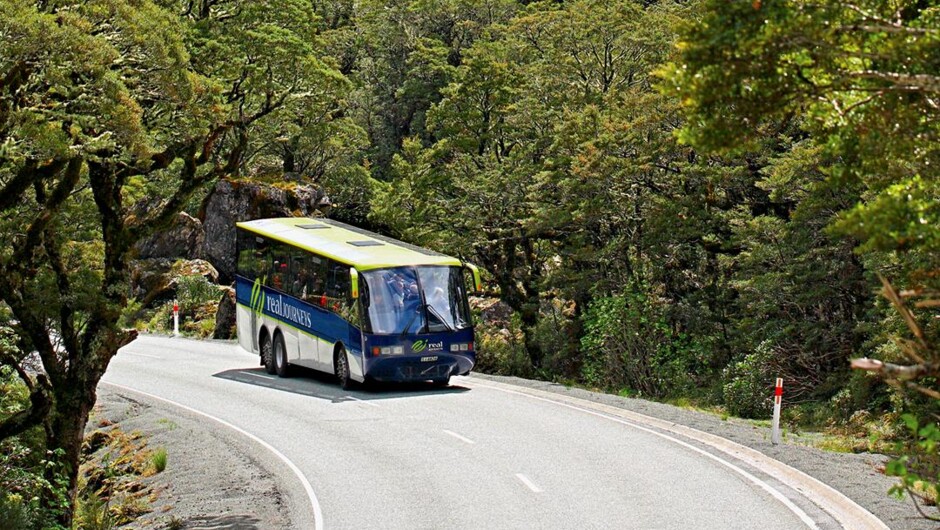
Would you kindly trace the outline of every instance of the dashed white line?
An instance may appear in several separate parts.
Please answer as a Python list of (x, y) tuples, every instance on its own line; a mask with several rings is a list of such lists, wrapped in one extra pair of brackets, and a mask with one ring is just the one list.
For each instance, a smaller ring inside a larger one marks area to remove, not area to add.
[(135, 352), (123, 351), (122, 354), (126, 355), (142, 357), (154, 359), (161, 360), (164, 358), (162, 357), (140, 353)]
[(242, 374), (268, 380), (273, 380), (277, 379), (275, 377), (271, 376), (264, 375), (252, 372), (244, 372), (243, 370)]
[(301, 483), (307, 495), (314, 513), (314, 529), (322, 529), (324, 525), (321, 507), (311, 485), (301, 470), (282, 453), (267, 442), (256, 436), (224, 420), (174, 401), (163, 398), (155, 395), (118, 384), (102, 381), (103, 384), (142, 395), (152, 399), (167, 403), (195, 414), (208, 418), (245, 436), (259, 444), (279, 458), (295, 475)]
[(472, 440), (454, 432), (449, 430), (444, 429), (443, 432), (468, 444), (474, 444), (476, 443)]
[(522, 474), (516, 474), (515, 476), (532, 491), (535, 493), (541, 493), (543, 490), (537, 486), (528, 478)]
[(347, 399), (361, 403), (367, 405), (377, 408), (381, 408), (380, 406), (374, 403), (364, 400), (351, 396), (345, 396), (345, 399)]

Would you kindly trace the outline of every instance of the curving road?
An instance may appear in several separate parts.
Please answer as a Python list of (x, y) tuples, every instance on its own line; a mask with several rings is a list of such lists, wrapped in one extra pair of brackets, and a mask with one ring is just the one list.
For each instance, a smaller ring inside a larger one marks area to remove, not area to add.
[(303, 371), (285, 380), (264, 373), (255, 357), (230, 344), (143, 336), (119, 352), (102, 381), (165, 399), (221, 421), (254, 441), (257, 451), (277, 455), (283, 465), (291, 503), (306, 521), (300, 528), (508, 528), (763, 529), (838, 528), (842, 526), (802, 494), (704, 444), (584, 406), (529, 394), (504, 384), (473, 377), (454, 378), (450, 388), (394, 387), (373, 391), (343, 391), (330, 378)]

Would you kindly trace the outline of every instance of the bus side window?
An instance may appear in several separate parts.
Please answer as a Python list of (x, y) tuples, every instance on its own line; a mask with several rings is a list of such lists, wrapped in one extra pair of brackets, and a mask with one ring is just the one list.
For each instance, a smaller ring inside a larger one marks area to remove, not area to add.
[(289, 292), (291, 282), (290, 281), (291, 271), (290, 271), (288, 247), (280, 243), (275, 243), (271, 245), (271, 286), (283, 292)]
[(325, 293), (325, 262), (324, 258), (314, 255), (308, 255), (308, 264), (310, 275), (306, 284), (306, 290), (305, 297), (302, 292), (301, 298), (309, 303), (322, 306), (322, 300)]
[(328, 282), (326, 295), (328, 299), (328, 309), (335, 312), (340, 312), (340, 309), (346, 304), (346, 300), (350, 298), (351, 284), (349, 274), (349, 267), (331, 260), (329, 266)]
[(268, 247), (266, 239), (244, 230), (237, 231), (237, 274), (238, 274), (250, 280), (266, 276), (268, 272), (266, 251)]
[(299, 251), (295, 249), (291, 249), (290, 263), (291, 277), (290, 294), (295, 297), (305, 300), (308, 295), (308, 285), (310, 282), (312, 273), (310, 269), (308, 257), (306, 253)]

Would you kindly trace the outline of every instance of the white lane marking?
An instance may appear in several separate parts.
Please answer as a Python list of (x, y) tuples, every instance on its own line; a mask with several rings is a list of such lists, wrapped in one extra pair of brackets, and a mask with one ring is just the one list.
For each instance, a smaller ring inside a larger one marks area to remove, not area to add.
[(124, 351), (120, 353), (122, 353), (125, 355), (144, 357), (154, 359), (161, 360), (164, 358), (162, 357), (152, 355), (129, 351)]
[(377, 408), (381, 408), (380, 406), (374, 403), (351, 396), (345, 396), (344, 398)]
[(323, 515), (320, 505), (311, 485), (305, 476), (297, 466), (282, 453), (265, 441), (258, 437), (224, 420), (174, 401), (170, 400), (145, 392), (121, 385), (104, 381), (100, 383), (139, 394), (155, 400), (161, 401), (215, 421), (249, 438), (268, 450), (285, 463), (300, 481), (308, 497), (314, 513), (314, 528), (323, 530)]
[(536, 493), (541, 493), (543, 490), (537, 486), (529, 479), (525, 475), (521, 474), (514, 475), (524, 484), (531, 490)]
[(449, 430), (444, 429), (443, 432), (468, 444), (474, 444), (476, 443), (472, 440), (454, 432)]
[(484, 384), (472, 383), (475, 385), (511, 394), (515, 394), (550, 403), (616, 422), (654, 435), (670, 441), (711, 459), (735, 472), (762, 489), (783, 504), (801, 520), (808, 527), (814, 530), (819, 530), (818, 526), (812, 518), (779, 491), (743, 469), (719, 457), (676, 438), (636, 424), (632, 422), (587, 409), (554, 400)]
[(252, 372), (248, 372), (242, 371), (242, 374), (251, 376), (268, 380), (275, 380), (276, 378), (272, 376), (264, 375)]

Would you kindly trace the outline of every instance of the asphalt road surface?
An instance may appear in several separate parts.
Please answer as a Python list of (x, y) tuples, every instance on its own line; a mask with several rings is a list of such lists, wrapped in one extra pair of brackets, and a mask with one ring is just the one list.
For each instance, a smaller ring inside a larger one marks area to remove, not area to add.
[(300, 369), (289, 378), (267, 375), (254, 357), (233, 344), (143, 336), (117, 354), (103, 381), (174, 402), (205, 418), (207, 428), (232, 429), (252, 440), (260, 458), (276, 458), (284, 471), (281, 477), (299, 528), (517, 528), (756, 529), (839, 528), (838, 524), (801, 494), (689, 440), (678, 439), (592, 410), (512, 391), (512, 387), (472, 377), (455, 377), (444, 390), (415, 384), (345, 392), (329, 377)]

